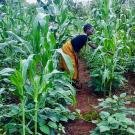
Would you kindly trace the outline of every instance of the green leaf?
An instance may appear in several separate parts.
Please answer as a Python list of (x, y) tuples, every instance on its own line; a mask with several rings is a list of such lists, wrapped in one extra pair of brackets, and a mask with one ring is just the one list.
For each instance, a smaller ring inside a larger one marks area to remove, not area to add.
[(55, 41), (54, 33), (51, 32), (50, 35), (50, 42), (51, 46), (50, 49), (54, 49), (56, 44), (56, 39)]
[(23, 43), (26, 44), (27, 42), (23, 39), (11, 31), (7, 31), (7, 32), (9, 35), (10, 36), (14, 38), (18, 41)]
[(26, 81), (27, 75), (27, 73), (29, 66), (33, 59), (34, 55), (35, 54), (31, 54), (27, 59), (21, 61), (22, 71), (22, 76), (24, 80), (25, 81)]
[(39, 12), (36, 17), (35, 20), (35, 21), (39, 23), (41, 27), (44, 27), (46, 23), (45, 18), (46, 18), (46, 14), (44, 13)]
[(13, 46), (15, 47), (13, 47), (15, 52), (17, 53), (24, 54), (22, 55), (27, 56), (26, 50), (25, 52), (21, 47)]
[(113, 95), (113, 98), (117, 100), (119, 98), (115, 95)]
[[(61, 72), (57, 70), (53, 70), (52, 72), (44, 75), (43, 78), (44, 81), (48, 81), (50, 78), (56, 74), (60, 74)], [(46, 68), (46, 70), (47, 70), (47, 69)]]
[(44, 19), (46, 19), (46, 23), (45, 24), (44, 29), (42, 29), (42, 30), (44, 34), (44, 36), (48, 37), (47, 36), (49, 25), (49, 16), (45, 16), (47, 17)]
[(63, 114), (60, 118), (61, 121), (67, 122), (68, 120), (69, 119), (65, 116)]
[(61, 2), (61, 0), (58, 0), (54, 1), (55, 4), (60, 6)]
[(5, 125), (6, 129), (9, 129), (9, 134), (16, 134), (14, 133), (19, 130), (16, 128), (20, 126), (19, 125), (15, 123), (9, 123)]
[(7, 76), (11, 75), (11, 72), (12, 74), (15, 70), (11, 68), (4, 68), (4, 69), (0, 71), (0, 75), (3, 76)]
[(39, 23), (36, 19), (37, 19), (36, 17), (35, 20), (33, 22), (33, 45), (32, 43), (33, 47), (34, 53), (39, 53), (41, 48), (40, 44), (41, 38), (41, 36), (40, 29), (41, 31)]
[(116, 129), (119, 127), (118, 121), (114, 119), (114, 118), (110, 116), (108, 119), (108, 123), (111, 124), (111, 128)]
[(107, 80), (108, 82), (109, 76), (109, 70), (107, 69), (105, 69), (103, 73), (102, 80), (102, 81), (104, 84)]
[(107, 126), (99, 126), (100, 131), (101, 133), (107, 131), (109, 131), (111, 129)]
[(128, 129), (127, 127), (127, 132), (131, 134), (135, 135), (135, 130), (134, 129), (129, 127)]
[(13, 85), (14, 84), (17, 88), (17, 89), (15, 92), (14, 90), (15, 94), (16, 94), (22, 98), (23, 98), (23, 89), (24, 91), (23, 87), (24, 83), (23, 85), (24, 82), (22, 76), (20, 72), (16, 70), (14, 74), (10, 77), (10, 79)]
[(49, 73), (53, 72), (53, 61), (52, 60), (48, 60), (45, 67), (45, 72), (46, 74)]
[(69, 69), (70, 73), (70, 77), (72, 78), (74, 74), (74, 70), (72, 62), (70, 57), (63, 52), (62, 49), (57, 49), (57, 52), (61, 54), (66, 64), (68, 69)]
[(110, 115), (110, 113), (108, 112), (103, 111), (99, 113), (101, 114), (100, 115), (102, 119), (108, 118)]
[(63, 80), (58, 79), (53, 81), (60, 83), (61, 83), (61, 86), (65, 86), (69, 88), (71, 92), (75, 95), (76, 94), (75, 89), (71, 84), (71, 83), (68, 82)]
[(7, 45), (8, 47), (8, 43), (0, 43), (0, 50), (4, 49)]
[(48, 135), (50, 135), (50, 130), (48, 126), (46, 125), (42, 125), (41, 127), (40, 125), (40, 130), (44, 133)]
[(26, 125), (25, 128), (29, 135), (31, 134), (32, 135), (33, 133), (30, 128)]
[(125, 98), (127, 94), (125, 93), (124, 93), (120, 94), (121, 99), (122, 98)]
[(49, 121), (48, 123), (48, 127), (49, 126), (52, 128), (57, 129), (57, 124), (55, 122)]

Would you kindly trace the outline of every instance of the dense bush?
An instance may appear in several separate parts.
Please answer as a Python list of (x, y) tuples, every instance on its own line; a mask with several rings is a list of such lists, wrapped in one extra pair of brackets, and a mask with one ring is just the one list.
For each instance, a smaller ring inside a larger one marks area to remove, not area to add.
[(128, 99), (129, 100), (125, 93), (122, 93), (119, 97), (115, 95), (111, 98), (107, 98), (100, 103), (98, 107), (102, 111), (98, 114), (100, 115), (100, 119), (97, 123), (96, 122), (97, 126), (92, 132), (91, 130), (91, 135), (118, 135), (116, 134), (125, 135), (134, 135), (135, 133), (135, 123), (129, 116), (130, 114), (130, 117), (134, 115), (135, 115), (135, 109), (133, 108), (128, 108), (124, 106), (128, 103)]

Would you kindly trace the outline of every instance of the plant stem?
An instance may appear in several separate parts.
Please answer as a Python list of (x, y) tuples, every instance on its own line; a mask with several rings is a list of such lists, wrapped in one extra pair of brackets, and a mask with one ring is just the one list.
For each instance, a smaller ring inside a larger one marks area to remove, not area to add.
[(37, 135), (37, 121), (38, 117), (37, 119), (38, 113), (38, 102), (35, 102), (35, 135)]
[(21, 100), (22, 108), (22, 118), (23, 116), (22, 120), (23, 130), (23, 135), (25, 135), (25, 106), (24, 99)]
[(112, 94), (112, 81), (110, 84), (109, 96), (110, 98)]

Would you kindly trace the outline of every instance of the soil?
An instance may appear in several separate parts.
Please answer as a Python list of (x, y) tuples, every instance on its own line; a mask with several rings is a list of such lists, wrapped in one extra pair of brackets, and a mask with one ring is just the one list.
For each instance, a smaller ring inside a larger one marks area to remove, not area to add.
[[(89, 87), (88, 86), (87, 82), (91, 79), (89, 75), (89, 71), (87, 69), (85, 62), (82, 60), (80, 60), (79, 63), (79, 71), (80, 71), (79, 75), (79, 79), (82, 86), (81, 88), (77, 90), (77, 103), (74, 107), (70, 107), (70, 110), (75, 111), (75, 109), (79, 109), (81, 114), (86, 114), (90, 112), (95, 111), (95, 109), (96, 108), (92, 107), (98, 105), (98, 97), (94, 94), (93, 93), (93, 89)], [(89, 122), (87, 122), (83, 120), (79, 119), (80, 120), (75, 120), (68, 123), (65, 127), (66, 131), (66, 135), (89, 135), (89, 131), (95, 128), (95, 125)]]
[[(76, 111), (74, 110), (79, 109), (81, 114), (83, 115), (88, 114), (91, 112), (96, 111), (94, 107), (95, 106), (97, 106), (99, 102), (99, 99), (104, 98), (106, 98), (105, 97), (94, 94), (94, 89), (92, 87), (88, 87), (88, 83), (87, 82), (91, 79), (89, 75), (89, 72), (86, 66), (86, 64), (84, 60), (80, 59), (79, 62), (79, 79), (82, 86), (80, 89), (77, 89), (77, 104), (75, 106), (71, 107), (69, 107), (71, 111)], [(97, 126), (90, 122), (87, 122), (81, 119), (76, 119), (76, 120), (68, 122), (65, 126), (66, 134), (64, 135), (90, 135), (89, 131), (93, 130), (93, 129)], [(118, 89), (116, 93), (113, 94), (119, 95), (121, 93), (126, 91), (129, 95), (135, 94), (135, 75), (134, 77), (133, 73), (128, 73), (124, 75), (127, 78), (128, 82), (123, 88), (119, 90)], [(130, 103), (132, 104), (128, 105), (130, 107), (134, 107), (135, 109), (135, 103)]]

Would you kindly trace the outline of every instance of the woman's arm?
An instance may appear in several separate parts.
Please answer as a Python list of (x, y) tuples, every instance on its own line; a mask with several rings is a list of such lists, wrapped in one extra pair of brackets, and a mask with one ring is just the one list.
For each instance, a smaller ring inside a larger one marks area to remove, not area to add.
[[(88, 44), (92, 49), (96, 49), (98, 47), (96, 45), (90, 42), (88, 42)], [(110, 51), (105, 52), (109, 54), (109, 55), (113, 55), (114, 54)]]
[(88, 45), (93, 49), (96, 49), (97, 48), (96, 45), (89, 42), (88, 41)]

